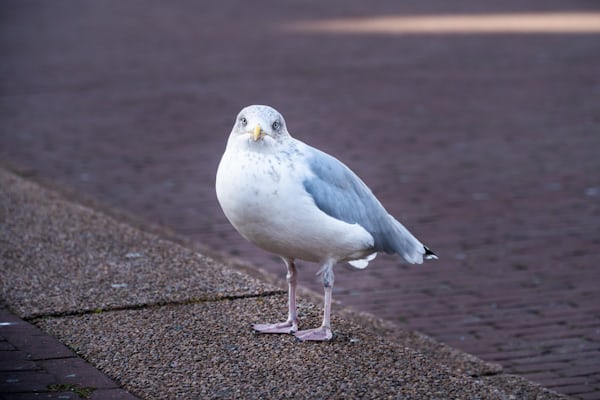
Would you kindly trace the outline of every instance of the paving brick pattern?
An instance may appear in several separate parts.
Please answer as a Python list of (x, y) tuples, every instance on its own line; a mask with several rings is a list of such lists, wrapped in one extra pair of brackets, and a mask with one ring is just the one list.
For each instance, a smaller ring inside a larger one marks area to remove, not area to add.
[(112, 380), (75, 354), (60, 342), (41, 331), (36, 327), (16, 317), (4, 308), (0, 308), (0, 400), (10, 400), (39, 398), (52, 399), (78, 399), (82, 398), (97, 399), (136, 400), (137, 398), (121, 388)]
[[(580, 398), (600, 398), (600, 305), (598, 249), (600, 242), (600, 114), (600, 41), (597, 34), (336, 35), (282, 32), (278, 27), (290, 21), (372, 15), (595, 11), (596, 3), (583, 1), (510, 1), (491, 4), (465, 0), (449, 3), (432, 1), (402, 3), (349, 1), (281, 3), (273, 1), (253, 8), (238, 0), (213, 5), (153, 2), (35, 3), (3, 1), (0, 16), (1, 91), (0, 100), (0, 158), (25, 174), (40, 177), (151, 221), (161, 223), (211, 248), (245, 259), (268, 271), (283, 275), (281, 262), (246, 243), (231, 228), (218, 208), (213, 190), (215, 170), (236, 112), (249, 103), (270, 103), (284, 113), (292, 134), (341, 158), (367, 182), (386, 207), (441, 256), (441, 260), (418, 267), (401, 265), (393, 257), (381, 256), (364, 272), (338, 267), (334, 299), (398, 323), (404, 329), (415, 329), (559, 391)], [(318, 291), (316, 266), (302, 266), (301, 283)]]

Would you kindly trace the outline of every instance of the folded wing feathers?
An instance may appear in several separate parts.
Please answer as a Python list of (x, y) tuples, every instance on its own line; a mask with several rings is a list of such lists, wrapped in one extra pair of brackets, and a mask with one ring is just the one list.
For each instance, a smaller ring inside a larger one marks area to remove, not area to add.
[(314, 176), (304, 181), (305, 190), (310, 194), (318, 207), (327, 214), (342, 221), (359, 224), (374, 237), (374, 252), (383, 251), (387, 253), (398, 253), (406, 262), (420, 264), (424, 259), (437, 259), (436, 255), (419, 241), (399, 222), (388, 213), (362, 180), (340, 161), (316, 149), (312, 149), (314, 153), (310, 166)]

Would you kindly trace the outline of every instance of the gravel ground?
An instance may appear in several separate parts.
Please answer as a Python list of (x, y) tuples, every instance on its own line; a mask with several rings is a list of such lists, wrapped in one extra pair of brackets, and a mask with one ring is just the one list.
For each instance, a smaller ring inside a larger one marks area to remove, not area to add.
[(279, 289), (249, 276), (223, 266), (196, 252), (101, 215), (86, 207), (66, 201), (55, 193), (45, 191), (30, 183), (0, 170), (0, 207), (2, 226), (0, 231), (2, 279), (0, 283), (0, 294), (23, 317), (52, 314), (73, 313), (95, 310), (177, 302), (209, 300), (232, 296), (251, 296), (280, 291)]
[[(132, 392), (144, 398), (365, 398), (484, 398), (489, 399), (510, 398), (509, 394), (494, 386), (452, 371), (449, 367), (435, 362), (412, 349), (370, 334), (354, 323), (336, 318), (333, 326), (338, 335), (331, 343), (299, 343), (290, 335), (254, 335), (249, 325), (251, 321), (275, 320), (285, 313), (285, 296), (276, 297), (230, 300), (180, 306), (167, 306), (153, 309), (110, 312), (66, 318), (56, 318), (40, 321), (40, 326), (59, 338)], [(305, 323), (319, 324), (320, 308), (304, 303), (300, 313)]]

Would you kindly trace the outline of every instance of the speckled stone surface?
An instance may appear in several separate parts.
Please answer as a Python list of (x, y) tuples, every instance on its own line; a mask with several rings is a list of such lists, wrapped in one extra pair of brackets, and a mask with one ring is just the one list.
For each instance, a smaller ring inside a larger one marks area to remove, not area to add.
[(279, 289), (215, 262), (210, 259), (174, 243), (136, 229), (86, 207), (68, 201), (59, 195), (9, 173), (0, 170), (0, 219), (1, 267), (0, 294), (22, 318), (48, 314), (72, 313), (92, 310), (181, 301), (215, 299), (231, 296), (255, 295)]
[[(93, 314), (76, 317), (56, 318), (39, 321), (41, 327), (58, 337), (77, 352), (124, 385), (126, 389), (144, 398), (396, 398), (510, 398), (509, 394), (496, 387), (457, 373), (411, 349), (366, 332), (363, 328), (346, 320), (334, 319), (335, 339), (329, 343), (299, 343), (290, 335), (260, 335), (252, 333), (250, 322), (281, 319), (285, 312), (285, 300), (283, 296), (221, 301), (147, 309)], [(319, 324), (320, 308), (304, 303), (300, 309), (302, 321), (310, 325)]]
[[(198, 254), (186, 247), (118, 221), (95, 209), (78, 204), (51, 190), (0, 169), (0, 284), (2, 300), (9, 308), (61, 341), (128, 391), (144, 399), (199, 398), (386, 398), (553, 399), (561, 396), (521, 378), (503, 374), (496, 365), (487, 363), (414, 332), (406, 332), (365, 314), (358, 314), (335, 307), (333, 318), (334, 341), (326, 343), (299, 343), (290, 335), (259, 335), (252, 332), (251, 323), (282, 320), (286, 313), (286, 295), (276, 286)], [(303, 290), (298, 307), (302, 327), (318, 326), (322, 317), (319, 296)]]

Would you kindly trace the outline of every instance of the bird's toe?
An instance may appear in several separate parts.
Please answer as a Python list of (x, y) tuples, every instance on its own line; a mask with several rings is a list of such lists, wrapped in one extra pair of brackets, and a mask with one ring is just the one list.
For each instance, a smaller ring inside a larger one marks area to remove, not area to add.
[(333, 334), (330, 328), (326, 327), (321, 327), (313, 329), (305, 330), (294, 333), (294, 335), (298, 341), (327, 341), (332, 340)]
[(286, 322), (271, 324), (254, 324), (253, 327), (254, 331), (258, 333), (269, 333), (286, 334), (290, 334), (295, 332), (298, 330), (296, 321), (286, 321)]

